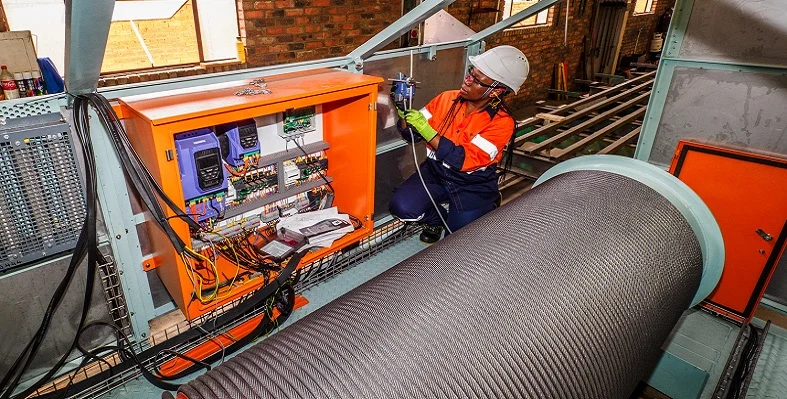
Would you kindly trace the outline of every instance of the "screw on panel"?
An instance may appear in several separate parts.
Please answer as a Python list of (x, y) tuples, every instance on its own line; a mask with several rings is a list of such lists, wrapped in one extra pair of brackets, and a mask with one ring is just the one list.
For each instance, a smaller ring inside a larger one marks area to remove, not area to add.
[(121, 235), (119, 234), (115, 236), (117, 240), (118, 239), (121, 239)]

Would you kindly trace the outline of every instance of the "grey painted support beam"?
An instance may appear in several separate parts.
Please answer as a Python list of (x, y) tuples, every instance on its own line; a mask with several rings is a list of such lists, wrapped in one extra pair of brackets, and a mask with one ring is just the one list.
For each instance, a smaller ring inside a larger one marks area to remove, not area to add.
[(479, 42), (489, 36), (513, 25), (546, 9), (564, 0), (541, 0), (536, 4), (513, 15), (477, 33), (469, 38), (471, 44)]
[(590, 127), (594, 126), (627, 109), (643, 102), (647, 103), (652, 91), (648, 91), (622, 104), (602, 113), (597, 116), (572, 127), (565, 131), (549, 138), (535, 145), (528, 147), (525, 151), (532, 154), (535, 154), (544, 149), (553, 147), (570, 136)]
[(80, 94), (92, 92), (96, 90), (106, 48), (115, 1), (111, 0), (66, 0), (66, 7), (65, 83), (67, 91), (72, 94)]
[(613, 154), (622, 147), (636, 140), (641, 131), (641, 126), (640, 126), (625, 135), (603, 149), (596, 154), (600, 155), (609, 154)]
[(431, 16), (454, 2), (456, 0), (426, 0), (420, 4), (367, 41), (347, 55), (359, 65), (362, 65), (362, 61), (409, 30), (414, 26), (424, 21)]
[[(630, 96), (640, 94), (640, 91), (648, 89), (652, 86), (654, 80), (649, 80), (612, 97), (606, 99), (593, 105), (574, 113), (568, 115), (558, 122), (548, 124), (521, 136), (515, 139), (515, 144), (518, 146), (530, 140), (545, 134), (550, 134), (554, 132), (560, 127), (568, 124), (580, 118), (588, 115), (603, 107), (613, 104)], [(517, 128), (521, 129), (522, 125)]]

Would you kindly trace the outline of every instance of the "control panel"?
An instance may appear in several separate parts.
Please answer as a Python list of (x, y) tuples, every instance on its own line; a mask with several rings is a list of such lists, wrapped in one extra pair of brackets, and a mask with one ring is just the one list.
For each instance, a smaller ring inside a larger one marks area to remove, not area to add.
[(172, 202), (183, 207), (185, 215), (166, 210), (169, 224), (184, 246), (174, 245), (158, 223), (145, 219), (148, 246), (143, 269), (156, 272), (172, 298), (188, 319), (192, 320), (257, 289), (275, 277), (282, 266), (266, 257), (260, 249), (277, 234), (275, 227), (280, 218), (332, 206), (354, 218), (353, 230), (335, 241), (331, 246), (306, 254), (301, 264), (307, 263), (358, 242), (373, 231), (373, 210), (376, 115), (374, 108), (380, 78), (332, 70), (321, 70), (271, 78), (267, 81), (269, 93), (254, 95), (236, 95), (237, 87), (249, 83), (245, 82), (193, 92), (175, 92), (119, 99), (129, 139), (142, 160)]

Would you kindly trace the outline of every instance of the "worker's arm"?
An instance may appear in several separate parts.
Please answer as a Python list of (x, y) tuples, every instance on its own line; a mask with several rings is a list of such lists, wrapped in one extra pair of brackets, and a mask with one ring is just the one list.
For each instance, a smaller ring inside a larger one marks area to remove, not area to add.
[(489, 166), (498, 161), (505, 146), (508, 142), (513, 132), (514, 124), (512, 118), (498, 116), (476, 134), (467, 134), (469, 141), (455, 142), (445, 137), (437, 136), (428, 143), (435, 149), (435, 159), (457, 170), (468, 172)]

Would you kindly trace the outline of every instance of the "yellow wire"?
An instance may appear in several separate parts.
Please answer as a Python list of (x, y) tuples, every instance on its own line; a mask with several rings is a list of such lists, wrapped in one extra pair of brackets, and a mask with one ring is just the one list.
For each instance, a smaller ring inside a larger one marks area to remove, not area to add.
[(240, 270), (239, 258), (235, 249), (229, 238), (220, 233), (214, 231), (213, 233), (219, 236), (225, 240), (232, 251), (234, 255), (236, 262), (235, 261), (236, 267), (236, 272), (234, 276), (229, 285), (229, 289), (224, 296), (217, 297), (216, 300), (224, 299), (229, 296), (231, 292), (235, 282), (239, 274)]
[[(206, 300), (202, 298), (202, 278), (199, 273), (197, 273), (194, 271), (190, 261), (186, 258), (184, 254), (181, 254), (181, 258), (184, 263), (189, 278), (191, 282), (196, 296), (199, 301), (204, 304), (208, 302), (210, 299)], [(198, 282), (195, 282), (194, 277), (196, 275)]]
[(203, 300), (201, 295), (202, 279), (197, 273), (197, 275), (200, 285), (200, 291), (197, 292), (197, 295), (201, 302), (204, 304), (214, 299), (218, 296), (219, 286), (219, 275), (217, 267), (213, 261), (190, 248), (186, 246), (185, 251), (198, 259), (208, 263), (212, 267), (214, 275), (215, 285), (213, 293), (209, 297), (207, 300)]

